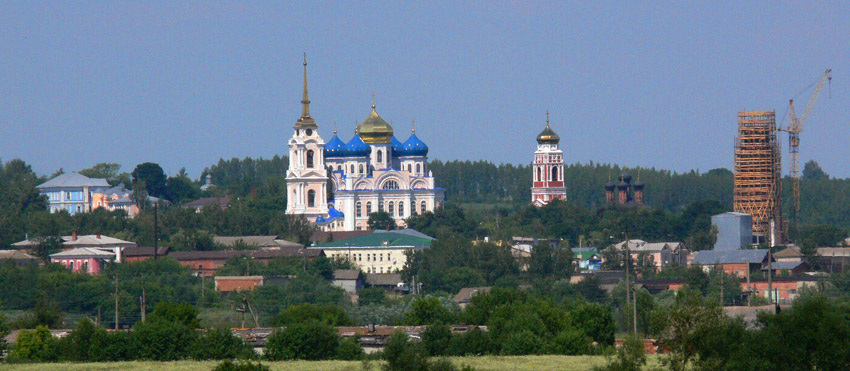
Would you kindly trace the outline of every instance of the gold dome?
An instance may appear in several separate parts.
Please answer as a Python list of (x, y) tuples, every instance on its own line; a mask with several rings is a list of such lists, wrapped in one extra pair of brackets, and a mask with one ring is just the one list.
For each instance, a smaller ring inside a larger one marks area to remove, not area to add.
[(390, 143), (393, 133), (391, 125), (381, 118), (377, 113), (373, 103), (371, 112), (369, 115), (363, 122), (358, 125), (356, 129), (363, 141), (369, 144), (380, 144)]
[(549, 124), (549, 114), (547, 110), (547, 119), (546, 126), (542, 132), (538, 135), (536, 139), (539, 144), (559, 144), (560, 138), (551, 128)]

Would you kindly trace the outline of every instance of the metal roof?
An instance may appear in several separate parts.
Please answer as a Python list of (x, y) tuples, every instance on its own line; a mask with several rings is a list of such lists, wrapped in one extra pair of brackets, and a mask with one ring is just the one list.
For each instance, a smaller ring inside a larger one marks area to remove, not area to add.
[(87, 187), (111, 187), (105, 179), (95, 178), (89, 178), (80, 174), (72, 172), (73, 173), (66, 173), (58, 176), (36, 187), (40, 189), (49, 188)]
[(109, 252), (97, 248), (83, 247), (81, 248), (76, 248), (66, 251), (64, 251), (50, 255), (51, 258), (113, 258), (116, 254)]
[(752, 264), (763, 263), (766, 259), (768, 250), (764, 249), (753, 249), (751, 250), (707, 250), (699, 251), (691, 264), (707, 265), (720, 264), (733, 264), (746, 262)]
[(354, 237), (316, 245), (309, 248), (341, 248), (384, 247), (429, 247), (434, 239), (417, 237), (403, 233), (391, 232), (376, 233)]

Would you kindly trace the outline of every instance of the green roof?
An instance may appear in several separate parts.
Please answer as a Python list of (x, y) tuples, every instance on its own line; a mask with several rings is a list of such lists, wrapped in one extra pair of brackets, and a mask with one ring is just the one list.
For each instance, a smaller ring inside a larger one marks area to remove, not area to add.
[(353, 248), (366, 247), (429, 247), (433, 241), (432, 239), (417, 237), (400, 233), (387, 232), (383, 233), (374, 233), (326, 243), (310, 246), (310, 248), (330, 248), (349, 247)]
[(591, 258), (594, 254), (598, 254), (598, 250), (594, 248), (573, 248), (572, 250), (575, 257), (580, 259), (581, 260), (587, 260)]

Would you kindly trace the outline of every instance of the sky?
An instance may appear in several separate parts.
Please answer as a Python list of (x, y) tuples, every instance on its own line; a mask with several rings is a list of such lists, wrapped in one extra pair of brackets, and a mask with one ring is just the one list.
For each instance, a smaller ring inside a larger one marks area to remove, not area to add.
[[(850, 2), (790, 1), (606, 1), (601, 2), (539, 1), (381, 2), (147, 1), (1, 1), (0, 6), (0, 160), (23, 159), (39, 174), (86, 169), (99, 162), (118, 162), (127, 173), (142, 162), (157, 162), (172, 176), (184, 167), (192, 178), (220, 159), (288, 155), (286, 144), (301, 110), (303, 52), (307, 54), (311, 112), (327, 142), (336, 123), (342, 140), (351, 140), (355, 124), (369, 115), (373, 92), (378, 113), (393, 125), (397, 139), (406, 140), (415, 119), (417, 136), (430, 146), (429, 159), (487, 160), (497, 163), (526, 164), (532, 162), (536, 135), (544, 128), (548, 109), (552, 128), (560, 135), (566, 163), (605, 163), (685, 171), (731, 168), (739, 110), (775, 110), (779, 126), (787, 126), (788, 99), (794, 98), (797, 113), (801, 114), (823, 72), (831, 67), (833, 78), (815, 103), (801, 135), (800, 164), (814, 158), (830, 176), (850, 178), (850, 146), (846, 146), (850, 110)], [(781, 132), (783, 167), (787, 169), (787, 136)]]

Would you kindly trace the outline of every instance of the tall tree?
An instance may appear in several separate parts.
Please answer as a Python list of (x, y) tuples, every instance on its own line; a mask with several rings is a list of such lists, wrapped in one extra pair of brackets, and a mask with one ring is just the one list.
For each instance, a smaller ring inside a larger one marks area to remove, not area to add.
[(163, 197), (166, 189), (166, 176), (161, 166), (155, 163), (147, 162), (135, 166), (136, 167), (131, 174), (133, 184), (135, 185), (144, 182), (144, 186), (149, 195), (156, 197)]

